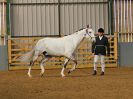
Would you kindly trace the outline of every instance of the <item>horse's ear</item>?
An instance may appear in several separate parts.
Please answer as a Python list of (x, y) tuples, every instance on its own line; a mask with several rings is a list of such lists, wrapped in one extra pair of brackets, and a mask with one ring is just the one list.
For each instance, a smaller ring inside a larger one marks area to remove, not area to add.
[(89, 24), (88, 23), (87, 28), (89, 28)]

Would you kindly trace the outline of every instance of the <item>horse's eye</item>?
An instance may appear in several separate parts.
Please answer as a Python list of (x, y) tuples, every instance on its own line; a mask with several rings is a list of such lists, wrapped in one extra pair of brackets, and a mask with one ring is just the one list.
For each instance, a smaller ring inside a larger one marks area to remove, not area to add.
[(90, 32), (89, 32), (90, 34), (92, 33)]

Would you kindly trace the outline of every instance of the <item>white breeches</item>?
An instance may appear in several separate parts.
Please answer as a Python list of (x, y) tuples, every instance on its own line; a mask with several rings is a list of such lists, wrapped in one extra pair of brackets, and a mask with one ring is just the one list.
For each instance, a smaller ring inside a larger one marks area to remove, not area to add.
[(94, 55), (94, 70), (98, 71), (97, 70), (97, 66), (99, 58), (100, 58), (101, 64), (101, 71), (104, 72), (105, 70), (105, 61), (104, 63), (105, 56), (103, 55)]

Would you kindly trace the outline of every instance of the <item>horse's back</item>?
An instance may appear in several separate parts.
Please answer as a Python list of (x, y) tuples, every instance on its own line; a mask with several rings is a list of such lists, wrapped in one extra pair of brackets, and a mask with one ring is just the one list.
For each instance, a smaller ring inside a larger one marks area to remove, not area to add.
[(35, 50), (40, 50), (41, 52), (45, 51), (50, 54), (56, 55), (59, 54), (63, 54), (65, 49), (64, 45), (65, 46), (63, 39), (62, 41), (62, 38), (42, 38), (44, 39), (40, 39), (37, 43), (35, 47), (37, 49)]

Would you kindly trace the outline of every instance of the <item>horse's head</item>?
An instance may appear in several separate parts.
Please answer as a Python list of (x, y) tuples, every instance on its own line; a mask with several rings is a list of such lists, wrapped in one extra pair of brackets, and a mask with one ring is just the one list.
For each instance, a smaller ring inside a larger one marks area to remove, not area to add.
[(93, 29), (88, 26), (90, 25), (87, 25), (85, 36), (87, 38), (88, 38), (93, 42), (95, 42), (96, 41)]

